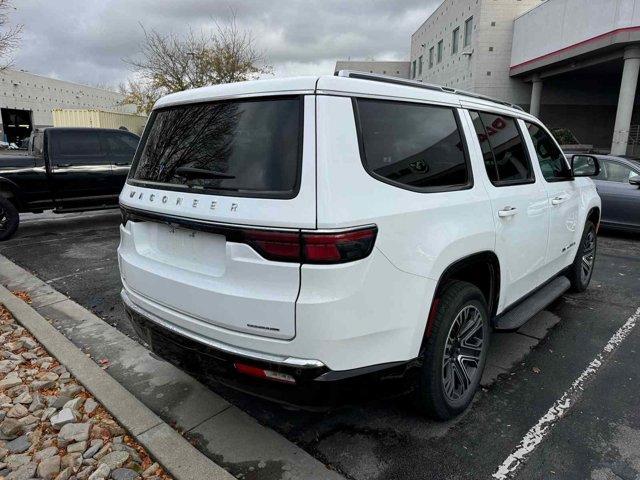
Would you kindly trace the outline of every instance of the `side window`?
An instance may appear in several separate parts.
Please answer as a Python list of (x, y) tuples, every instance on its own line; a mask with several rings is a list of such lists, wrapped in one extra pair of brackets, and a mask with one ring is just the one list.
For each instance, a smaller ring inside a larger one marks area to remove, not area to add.
[(531, 138), (541, 169), (544, 178), (548, 181), (557, 181), (570, 180), (571, 174), (567, 163), (561, 150), (546, 131), (538, 125), (526, 122), (527, 129)]
[(625, 165), (619, 163), (606, 160), (601, 161), (606, 164), (606, 172), (607, 170), (606, 180), (614, 182), (623, 183), (628, 183), (630, 177), (637, 175), (631, 168)]
[(526, 183), (532, 183), (534, 179), (533, 171), (520, 130), (515, 119), (510, 117), (484, 112), (470, 112), (483, 153), (488, 176), (494, 185), (510, 185)]
[(132, 159), (138, 144), (138, 139), (130, 134), (115, 132), (104, 132), (103, 137), (105, 140), (107, 150), (110, 154), (115, 155), (127, 156)]
[(53, 156), (96, 156), (101, 155), (101, 151), (98, 132), (82, 131), (58, 131), (53, 133), (52, 137), (53, 145)]
[(471, 176), (454, 108), (379, 100), (354, 99), (358, 119), (361, 150), (363, 163), (370, 174), (388, 183), (396, 184), (414, 190), (424, 191), (454, 187), (463, 188), (471, 185)]

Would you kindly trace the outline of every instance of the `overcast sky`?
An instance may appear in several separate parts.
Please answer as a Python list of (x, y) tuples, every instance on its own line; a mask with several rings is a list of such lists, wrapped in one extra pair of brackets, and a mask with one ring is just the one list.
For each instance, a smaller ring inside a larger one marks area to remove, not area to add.
[(15, 11), (11, 16), (11, 21), (25, 25), (21, 46), (14, 54), (14, 66), (31, 72), (86, 84), (98, 83), (116, 86), (131, 73), (121, 59), (136, 55), (142, 36), (140, 24), (164, 32), (183, 32), (190, 26), (196, 29), (211, 27), (213, 21), (227, 21), (232, 9), (236, 12), (237, 23), (242, 28), (251, 30), (278, 77), (305, 74), (332, 74), (336, 59), (368, 59), (385, 60), (408, 59), (411, 35), (442, 0), (186, 0), (14, 0)]

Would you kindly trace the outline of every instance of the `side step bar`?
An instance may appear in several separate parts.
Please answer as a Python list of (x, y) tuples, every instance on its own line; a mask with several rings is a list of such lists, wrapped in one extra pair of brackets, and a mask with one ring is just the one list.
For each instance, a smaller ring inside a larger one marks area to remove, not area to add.
[(564, 276), (558, 277), (506, 312), (494, 318), (493, 325), (496, 330), (514, 330), (523, 325), (536, 314), (545, 308), (569, 289), (571, 285), (569, 279)]

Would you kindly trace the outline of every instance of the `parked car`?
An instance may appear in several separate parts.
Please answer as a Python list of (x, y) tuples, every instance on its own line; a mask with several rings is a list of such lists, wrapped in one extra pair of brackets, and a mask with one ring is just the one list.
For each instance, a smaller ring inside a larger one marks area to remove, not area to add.
[[(601, 203), (591, 179), (578, 177), (598, 174), (598, 159), (587, 156), (589, 167), (576, 174), (551, 135), (538, 119), (510, 105), (442, 88), (375, 75), (341, 71), (341, 75), (244, 82), (192, 90), (165, 96), (155, 104), (120, 199), (122, 212), (121, 241), (118, 249), (123, 301), (137, 331), (160, 356), (233, 387), (285, 403), (314, 407), (326, 400), (322, 395), (355, 384), (363, 392), (371, 392), (364, 385), (398, 381), (410, 387), (418, 408), (438, 418), (447, 419), (462, 412), (472, 400), (484, 369), (492, 329), (515, 330), (566, 290), (584, 291), (590, 282), (595, 256)], [(553, 167), (542, 172), (540, 162)]]
[(598, 160), (601, 166), (600, 173), (593, 179), (602, 201), (602, 212), (601, 225), (611, 229), (635, 232), (640, 231), (640, 161), (634, 159), (617, 156), (605, 155), (594, 155)]
[(19, 212), (39, 213), (50, 208), (56, 213), (112, 208), (117, 208), (119, 194), (125, 182), (139, 139), (137, 135), (119, 130), (82, 128), (47, 128), (32, 134), (26, 154), (0, 154), (0, 240), (6, 240), (14, 234), (19, 224)]

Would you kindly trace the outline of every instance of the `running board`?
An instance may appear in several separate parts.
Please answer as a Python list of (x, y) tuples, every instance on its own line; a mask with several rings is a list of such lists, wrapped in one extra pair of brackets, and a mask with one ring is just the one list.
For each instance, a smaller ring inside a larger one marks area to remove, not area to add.
[(523, 325), (536, 314), (545, 308), (569, 289), (571, 285), (569, 279), (564, 276), (560, 276), (538, 290), (516, 306), (495, 318), (494, 317), (493, 325), (496, 330), (514, 330)]

